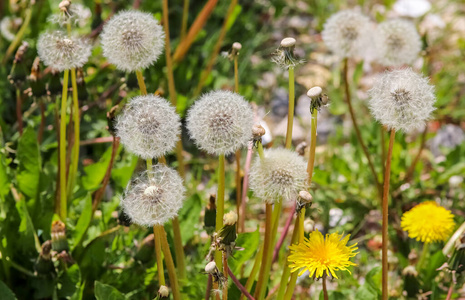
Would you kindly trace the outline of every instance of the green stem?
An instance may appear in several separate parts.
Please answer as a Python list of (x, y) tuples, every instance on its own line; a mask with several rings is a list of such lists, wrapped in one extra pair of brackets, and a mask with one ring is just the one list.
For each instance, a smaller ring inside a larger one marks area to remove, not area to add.
[(429, 252), (430, 245), (431, 244), (427, 242), (425, 243), (424, 243), (421, 255), (420, 256), (419, 260), (417, 264), (417, 270), (420, 271), (424, 264)]
[(189, 0), (184, 0), (183, 3), (183, 9), (182, 20), (182, 24), (180, 38), (181, 42), (183, 40), (186, 34), (187, 28), (188, 19), (189, 11)]
[(311, 138), (310, 151), (308, 163), (307, 167), (308, 177), (308, 185), (309, 187), (312, 181), (314, 167), (315, 157), (316, 142), (317, 130), (317, 120), (318, 112), (315, 108), (312, 114), (311, 127)]
[(175, 267), (170, 250), (166, 235), (166, 233), (163, 226), (159, 226), (159, 233), (161, 241), (161, 245), (162, 249), (165, 259), (166, 266), (168, 271), (168, 275), (170, 280), (171, 287), (173, 294), (173, 299), (176, 300), (181, 300), (181, 296)]
[[(263, 244), (262, 244), (259, 249), (254, 261), (254, 264), (245, 286), (246, 290), (250, 293), (252, 287), (255, 280), (257, 274), (260, 268), (260, 264), (262, 260), (263, 254), (263, 249), (264, 251)], [(240, 300), (244, 300), (245, 295), (241, 294), (241, 296)]]
[(2, 61), (3, 66), (4, 65), (8, 59), (13, 53), (21, 41), (25, 32), (28, 27), (31, 20), (32, 14), (32, 8), (33, 4), (29, 4), (29, 6), (25, 11), (25, 18), (23, 23), (21, 27), (17, 33), (14, 39), (11, 43), (7, 50), (5, 55)]
[(269, 249), (271, 244), (272, 226), (272, 204), (266, 203), (266, 214), (265, 227), (264, 248), (264, 252), (262, 262), (263, 262), (260, 269), (259, 278), (256, 287), (254, 296), (256, 300), (260, 300), (264, 299), (266, 286), (266, 276), (269, 271), (267, 273), (267, 266)]
[(68, 92), (68, 88), (69, 70), (65, 70), (64, 72), (61, 104), (60, 123), (60, 147), (59, 151), (60, 161), (60, 216), (63, 222), (65, 222), (67, 215), (67, 204), (66, 187), (67, 189), (66, 180), (66, 118), (66, 113)]
[(78, 164), (79, 159), (80, 139), (80, 115), (78, 97), (77, 85), (76, 76), (76, 72), (75, 68), (72, 68), (71, 71), (72, 92), (73, 108), (74, 133), (74, 141), (72, 153), (71, 168), (69, 174), (68, 191), (68, 195), (71, 199), (77, 174)]
[(175, 256), (179, 274), (179, 279), (184, 280), (182, 279), (186, 279), (186, 268), (184, 250), (182, 242), (180, 224), (178, 217), (174, 217), (172, 220), (173, 231), (174, 241)]
[[(219, 157), (218, 180), (217, 204), (216, 223), (216, 232), (219, 232), (223, 226), (224, 208), (225, 186), (225, 155), (220, 153)], [(222, 270), (222, 251), (215, 251), (215, 262), (218, 268), (218, 269)]]
[(395, 140), (395, 131), (393, 128), (391, 131), (388, 151), (386, 161), (385, 173), (384, 178), (384, 185), (382, 203), (382, 300), (388, 300), (388, 241), (389, 243), (388, 234), (388, 207), (390, 179), (390, 175), (393, 145)]
[(141, 70), (137, 70), (136, 73), (136, 75), (140, 90), (142, 95), (147, 95), (147, 90), (143, 76), (143, 75)]
[(153, 228), (154, 233), (155, 245), (155, 251), (156, 257), (157, 269), (159, 285), (166, 285), (164, 274), (163, 261), (161, 246), (162, 240), (161, 238), (160, 227), (163, 228), (161, 225), (155, 225)]
[(295, 93), (295, 88), (294, 73), (294, 69), (293, 67), (289, 67), (289, 96), (288, 115), (288, 119), (286, 137), (285, 147), (286, 149), (290, 149), (292, 145), (292, 135), (293, 123), (294, 115)]
[[(286, 290), (287, 285), (291, 274), (289, 264), (287, 260), (288, 256), (289, 255), (286, 255), (283, 272), (281, 279), (279, 288), (278, 293), (277, 300), (283, 300)], [(296, 244), (299, 238), (298, 231), (295, 227), (294, 229), (291, 240), (291, 244)], [(299, 226), (299, 222), (296, 222), (296, 225)]]

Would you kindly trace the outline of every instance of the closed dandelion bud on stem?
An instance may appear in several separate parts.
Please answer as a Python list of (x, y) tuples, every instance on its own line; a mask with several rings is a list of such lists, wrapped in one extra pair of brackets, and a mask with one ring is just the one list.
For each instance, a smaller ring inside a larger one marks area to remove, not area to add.
[(414, 62), (414, 60), (418, 58), (422, 46), (421, 39), (413, 23), (409, 21), (399, 19), (382, 22), (377, 28), (375, 32), (375, 44), (378, 54), (378, 59), (380, 63), (386, 66), (399, 66), (405, 64), (410, 64)]
[(220, 239), (220, 243), (224, 246), (229, 246), (234, 245), (237, 236), (236, 233), (237, 213), (234, 211), (230, 211), (230, 212), (224, 215), (224, 225), (218, 234), (218, 238)]
[(181, 178), (176, 171), (162, 164), (157, 164), (137, 177), (132, 180), (126, 189), (125, 193), (121, 202), (124, 211), (133, 223), (143, 226), (147, 226), (162, 225), (176, 216), (183, 203), (185, 189)]
[(66, 236), (66, 228), (64, 223), (58, 220), (52, 223), (51, 236), (52, 249), (57, 252), (68, 251), (69, 247), (68, 242)]
[(385, 73), (375, 81), (373, 87), (369, 92), (370, 99), (369, 106), (372, 114), (379, 122), (390, 130), (409, 132), (413, 130), (422, 128), (427, 120), (430, 119), (431, 114), (435, 109), (433, 106), (436, 100), (433, 86), (428, 84), (428, 79), (416, 73), (410, 69), (402, 69)]
[(138, 11), (123, 11), (112, 17), (110, 21), (104, 26), (101, 36), (101, 40), (104, 56), (119, 69), (128, 72), (144, 69), (155, 63), (164, 50), (164, 32), (162, 27), (158, 22), (151, 14)]
[(212, 234), (214, 232), (216, 224), (216, 206), (215, 202), (216, 200), (216, 195), (212, 194), (209, 198), (209, 203), (205, 209), (204, 226), (208, 234)]
[(121, 114), (117, 116), (116, 127), (117, 136), (121, 138), (121, 142), (127, 150), (145, 159), (157, 158), (162, 156), (173, 150), (179, 137), (181, 124), (180, 119), (173, 106), (165, 99), (158, 96), (150, 95), (133, 97), (126, 106)]
[(223, 154), (227, 155), (232, 153), (246, 145), (252, 136), (253, 116), (253, 112), (248, 102), (241, 96), (235, 93), (227, 91), (215, 91), (203, 95), (200, 99), (196, 101), (188, 113), (187, 120), (187, 127), (191, 137), (199, 148), (211, 154), (219, 155)]
[(404, 278), (404, 289), (406, 292), (408, 297), (416, 297), (419, 291), (420, 285), (419, 286), (418, 276), (418, 272), (414, 266), (410, 265), (408, 266), (402, 270), (402, 275)]
[(59, 31), (47, 32), (40, 35), (37, 45), (38, 55), (45, 65), (49, 66), (61, 72), (62, 71), (82, 67), (87, 62), (91, 52), (91, 45), (86, 41), (77, 37), (67, 35), (63, 32)]
[(42, 244), (42, 249), (36, 262), (34, 266), (35, 271), (40, 275), (50, 275), (54, 271), (54, 267), (51, 256), (52, 244), (50, 240), (48, 240)]
[(358, 12), (351, 10), (344, 10), (333, 15), (325, 22), (322, 34), (323, 41), (331, 51), (342, 58), (360, 56), (364, 50), (365, 42), (370, 25), (370, 21), (368, 17)]
[(448, 210), (440, 206), (435, 201), (426, 201), (416, 206), (407, 212), (403, 214), (401, 221), (401, 226), (403, 230), (407, 232), (409, 237), (425, 243), (439, 242), (444, 241), (450, 236), (455, 226), (454, 215)]
[(269, 149), (264, 151), (264, 159), (256, 158), (251, 168), (250, 177), (250, 187), (254, 192), (255, 196), (270, 204), (283, 200), (286, 201), (296, 199), (299, 192), (305, 188), (307, 176), (305, 160), (295, 152), (285, 149)]

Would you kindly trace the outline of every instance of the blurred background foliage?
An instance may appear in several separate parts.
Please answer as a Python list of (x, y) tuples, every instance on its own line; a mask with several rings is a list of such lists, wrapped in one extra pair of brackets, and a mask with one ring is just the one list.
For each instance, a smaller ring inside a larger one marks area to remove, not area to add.
[[(26, 95), (31, 83), (26, 79), (36, 54), (35, 46), (39, 33), (57, 26), (46, 21), (49, 14), (58, 12), (59, 1), (46, 0), (26, 1), (0, 1), (0, 19), (7, 16), (24, 19), (31, 8), (31, 21), (22, 39), (30, 46), (12, 74), (14, 52), (7, 53), (10, 41), (0, 37), (1, 61), (0, 80), (0, 299), (154, 299), (157, 290), (153, 245), (147, 237), (151, 231), (126, 223), (119, 210), (119, 198), (133, 173), (143, 169), (144, 163), (120, 147), (102, 203), (92, 219), (92, 197), (101, 184), (110, 161), (111, 137), (107, 129), (106, 114), (112, 106), (139, 94), (135, 74), (124, 74), (107, 63), (98, 42), (100, 25), (117, 11), (133, 7), (152, 13), (161, 20), (161, 1), (82, 1), (92, 12), (91, 23), (75, 32), (93, 39), (95, 46), (90, 60), (84, 67), (85, 93), (80, 93), (82, 142), (78, 182), (72, 196), (66, 234), (69, 245), (69, 256), (53, 259), (54, 266), (44, 271), (37, 265), (42, 243), (52, 238), (51, 229), (57, 169), (56, 98), (54, 93), (39, 98)], [(215, 89), (233, 89), (233, 63), (221, 52), (228, 52), (233, 42), (242, 43), (239, 63), (240, 93), (258, 106), (257, 111), (270, 128), (273, 139), (268, 145), (280, 145), (284, 132), (279, 128), (287, 113), (287, 74), (269, 60), (282, 38), (293, 35), (297, 40), (296, 54), (306, 62), (296, 70), (297, 100), (294, 145), (309, 138), (310, 116), (304, 92), (314, 85), (322, 85), (331, 100), (331, 105), (322, 111), (319, 121), (316, 166), (312, 191), (315, 203), (306, 215), (321, 232), (341, 231), (352, 234), (352, 240), (359, 243), (360, 253), (355, 259), (358, 266), (329, 284), (330, 299), (378, 299), (380, 292), (380, 219), (379, 198), (366, 160), (351, 125), (341, 86), (341, 62), (325, 48), (320, 35), (325, 20), (340, 9), (357, 7), (378, 22), (402, 14), (394, 9), (395, 1), (363, 1), (316, 0), (300, 1), (241, 1), (234, 7), (226, 25), (226, 34), (220, 45), (220, 54), (213, 62), (211, 72), (205, 73), (219, 37), (230, 2), (218, 1), (186, 55), (174, 65), (178, 112), (182, 115), (201, 93)], [(448, 272), (437, 270), (446, 260), (442, 253), (443, 245), (433, 245), (428, 262), (414, 280), (419, 284), (404, 285), (408, 278), (401, 272), (409, 263), (409, 254), (421, 251), (421, 245), (407, 237), (400, 227), (401, 214), (423, 200), (436, 200), (455, 214), (457, 224), (464, 222), (465, 124), (465, 8), (461, 0), (435, 1), (430, 10), (417, 17), (408, 17), (417, 25), (424, 41), (424, 56), (413, 66), (431, 77), (438, 99), (433, 121), (429, 122), (427, 132), (396, 136), (392, 165), (390, 218), (392, 243), (390, 283), (392, 299), (444, 299), (453, 276)], [(216, 191), (216, 160), (197, 150), (184, 132), (182, 137), (188, 169), (186, 182), (188, 197), (180, 214), (181, 229), (187, 257), (188, 277), (182, 288), (185, 299), (203, 299), (208, 277), (202, 273), (210, 239), (203, 226), (203, 212), (210, 194)], [(365, 102), (373, 77), (385, 70), (375, 62), (352, 61), (350, 66), (357, 117), (380, 179), (382, 175), (382, 139), (380, 127), (371, 117)], [(244, 284), (258, 247), (265, 207), (250, 193), (246, 222), (247, 233), (239, 234), (237, 245), (243, 248), (230, 259), (231, 268)], [(167, 97), (166, 61), (164, 56), (144, 73), (149, 92), (158, 92)], [(169, 1), (170, 36), (173, 53), (180, 43), (183, 1)], [(307, 278), (301, 278), (295, 293), (303, 299), (318, 299), (321, 286)], [(230, 156), (226, 178), (228, 209), (235, 209), (234, 158)], [(205, 4), (206, 0), (190, 0), (188, 29)], [(279, 283), (286, 247), (281, 247), (279, 264), (275, 264), (270, 288)], [(20, 136), (15, 111), (18, 92), (22, 98), (24, 133)], [(41, 102), (45, 103), (45, 129), (42, 141), (38, 142)], [(457, 275), (456, 296), (465, 294), (462, 277)], [(411, 174), (407, 173), (424, 142), (424, 148)], [(293, 204), (287, 204), (281, 220), (283, 226)], [(231, 284), (230, 299), (239, 299), (239, 291)], [(173, 154), (166, 159), (175, 168), (176, 162)], [(172, 229), (168, 223), (166, 229), (170, 242)], [(13, 85), (7, 77), (13, 74)], [(42, 80), (54, 80), (47, 75)]]

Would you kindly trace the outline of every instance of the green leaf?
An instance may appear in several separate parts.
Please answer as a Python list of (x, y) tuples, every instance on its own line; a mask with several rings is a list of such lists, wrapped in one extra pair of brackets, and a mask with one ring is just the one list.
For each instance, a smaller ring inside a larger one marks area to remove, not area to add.
[(60, 277), (59, 280), (60, 285), (60, 289), (58, 292), (58, 296), (61, 298), (67, 298), (72, 296), (77, 292), (79, 292), (79, 285), (81, 280), (81, 276), (78, 264), (74, 264), (65, 271), (63, 273)]
[(113, 167), (111, 174), (111, 178), (115, 183), (118, 186), (125, 188), (132, 176), (135, 169), (137, 165), (138, 159), (138, 157), (134, 155), (127, 155), (128, 157), (125, 162), (120, 162)]
[(92, 197), (90, 193), (85, 197), (84, 201), (85, 201), (84, 207), (79, 218), (77, 223), (73, 234), (74, 236), (74, 246), (78, 245), (83, 237), (91, 221), (92, 217)]
[(19, 232), (21, 235), (22, 240), (21, 244), (25, 250), (30, 250), (35, 247), (40, 253), (41, 246), (35, 233), (34, 225), (33, 225), (25, 200), (21, 200), (16, 203), (16, 207), (19, 214), (21, 220), (19, 228)]
[(247, 233), (243, 233), (239, 234), (236, 240), (236, 245), (245, 250), (238, 250), (233, 253), (233, 258), (229, 260), (229, 264), (231, 269), (236, 275), (240, 270), (241, 266), (248, 260), (251, 259), (258, 249), (260, 237), (258, 227), (257, 230), (253, 232)]
[(365, 285), (367, 285), (378, 294), (380, 295), (381, 293), (381, 289), (380, 291), (379, 286), (381, 286), (381, 278), (382, 274), (381, 271), (381, 267), (374, 267), (373, 269), (368, 272), (365, 278), (366, 282)]
[(10, 187), (10, 179), (8, 178), (6, 162), (5, 161), (5, 157), (4, 153), (0, 152), (0, 199), (4, 197), (9, 191)]
[(376, 300), (380, 297), (378, 297), (378, 293), (369, 285), (367, 284), (362, 285), (364, 286), (359, 287), (356, 293), (355, 298), (356, 299), (372, 300)]
[[(82, 186), (88, 191), (93, 191), (97, 189), (100, 185), (104, 177), (110, 161), (111, 157), (112, 149), (111, 145), (105, 152), (101, 158), (98, 162), (85, 167), (84, 166), (84, 171), (86, 174), (82, 179)], [(117, 152), (120, 152), (121, 147), (119, 147)]]
[(124, 300), (126, 299), (125, 295), (120, 292), (115, 288), (109, 285), (101, 283), (102, 282), (96, 281), (95, 282), (95, 296), (97, 300)]
[(181, 219), (181, 224), (180, 224), (182, 235), (183, 244), (185, 244), (192, 238), (197, 227), (196, 226), (199, 222), (200, 214), (202, 207), (201, 199), (198, 194), (194, 194), (193, 196), (185, 201), (185, 203), (180, 211), (179, 216), (180, 221)]
[(4, 282), (0, 280), (0, 299), (5, 300), (17, 300), (17, 299), (15, 295), (8, 287)]
[(40, 156), (36, 133), (33, 129), (28, 127), (24, 132), (19, 141), (17, 153), (17, 158), (19, 162), (17, 178), (19, 188), (28, 198), (35, 198), (38, 191), (41, 168)]

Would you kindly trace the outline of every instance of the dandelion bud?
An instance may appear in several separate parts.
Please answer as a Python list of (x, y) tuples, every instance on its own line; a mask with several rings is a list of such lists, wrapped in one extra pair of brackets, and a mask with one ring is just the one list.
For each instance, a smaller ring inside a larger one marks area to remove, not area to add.
[(402, 275), (405, 276), (411, 276), (416, 277), (418, 276), (418, 272), (415, 268), (414, 266), (410, 265), (408, 266), (402, 270)]
[(402, 69), (385, 73), (375, 81), (373, 87), (369, 92), (370, 98), (369, 107), (374, 117), (382, 124), (390, 129), (399, 130), (406, 132), (421, 128), (430, 117), (431, 113), (435, 108), (433, 106), (436, 100), (434, 93), (434, 87), (428, 84), (428, 79), (416, 73), (410, 69)]
[(375, 44), (378, 54), (378, 58), (380, 63), (386, 66), (397, 66), (405, 64), (411, 64), (418, 56), (421, 50), (422, 45), (420, 36), (417, 31), (414, 24), (405, 20), (398, 19), (394, 20), (390, 20), (382, 23), (377, 27), (375, 34)]
[(181, 178), (176, 171), (162, 164), (157, 164), (134, 179), (129, 184), (121, 201), (122, 207), (124, 211), (133, 223), (143, 226), (147, 226), (162, 225), (176, 216), (183, 203), (185, 189)]
[(294, 51), (296, 40), (291, 37), (287, 37), (282, 40), (279, 48), (273, 53), (272, 60), (274, 62), (279, 66), (286, 69), (293, 68), (298, 65), (302, 63), (303, 61), (296, 58)]
[(234, 43), (233, 44), (231, 50), (229, 54), (229, 58), (232, 59), (237, 56), (239, 55), (239, 51), (242, 49), (242, 45), (240, 43), (236, 42)]
[(208, 263), (205, 267), (205, 272), (208, 274), (212, 274), (218, 271), (218, 269), (216, 265), (215, 261), (212, 261)]
[(314, 221), (310, 219), (306, 219), (304, 222), (304, 231), (307, 233), (309, 233), (313, 231), (314, 229), (315, 222)]
[(241, 96), (235, 93), (227, 91), (215, 91), (203, 95), (200, 99), (196, 101), (188, 113), (187, 120), (187, 127), (191, 137), (200, 149), (202, 149), (211, 154), (229, 154), (246, 145), (252, 136), (253, 116), (253, 112), (248, 102)]
[(402, 270), (402, 274), (404, 278), (404, 289), (406, 292), (408, 297), (411, 298), (409, 297), (415, 298), (418, 293), (419, 289), (418, 272), (413, 265), (409, 265)]
[(215, 194), (211, 194), (209, 198), (209, 202), (205, 210), (204, 222), (204, 226), (208, 234), (209, 233), (210, 234), (214, 232), (216, 224), (216, 203), (215, 205), (216, 200), (216, 196)]
[(235, 225), (237, 221), (238, 217), (236, 212), (234, 211), (230, 211), (229, 213), (225, 214), (223, 218), (224, 222), (223, 221), (224, 225)]
[(161, 299), (166, 298), (170, 297), (169, 296), (169, 290), (167, 286), (163, 285), (161, 285), (158, 291), (158, 294)]
[(322, 32), (322, 37), (324, 42), (329, 49), (337, 55), (344, 58), (348, 57), (360, 56), (364, 49), (365, 40), (370, 26), (370, 21), (368, 17), (358, 12), (351, 10), (343, 10), (331, 16), (324, 25), (324, 29)]
[(408, 259), (410, 264), (415, 265), (418, 261), (418, 254), (416, 249), (412, 249), (408, 255)]
[(169, 152), (175, 147), (180, 131), (180, 118), (176, 112), (174, 107), (165, 99), (154, 95), (146, 95), (132, 98), (126, 106), (121, 114), (117, 116), (116, 126), (117, 136), (121, 138), (121, 142), (127, 150), (145, 159), (157, 158), (164, 155)]
[(259, 124), (255, 124), (252, 129), (252, 134), (254, 139), (256, 139), (260, 138), (264, 135), (266, 134), (266, 130)]
[(37, 44), (38, 55), (45, 65), (49, 66), (61, 72), (62, 71), (82, 67), (87, 61), (91, 53), (91, 45), (82, 39), (75, 37), (68, 37), (65, 33), (58, 31), (54, 32), (47, 32), (40, 35)]
[(68, 242), (66, 236), (66, 228), (64, 223), (58, 220), (52, 223), (51, 234), (51, 241), (53, 250), (58, 251), (56, 252), (68, 251), (69, 247)]
[(104, 27), (101, 37), (101, 41), (104, 55), (110, 63), (114, 64), (118, 69), (129, 72), (147, 68), (157, 61), (158, 57), (162, 54), (164, 47), (164, 31), (152, 14), (138, 11), (123, 11), (114, 16)]
[(51, 257), (52, 244), (50, 240), (48, 240), (42, 244), (42, 249), (36, 262), (34, 266), (35, 271), (40, 275), (50, 275), (53, 271), (54, 273), (54, 266)]
[(264, 151), (264, 159), (257, 157), (251, 168), (250, 177), (250, 186), (256, 196), (266, 202), (272, 204), (275, 202), (283, 200), (293, 200), (297, 198), (299, 192), (305, 188), (307, 176), (305, 160), (295, 152), (285, 149), (269, 149)]

